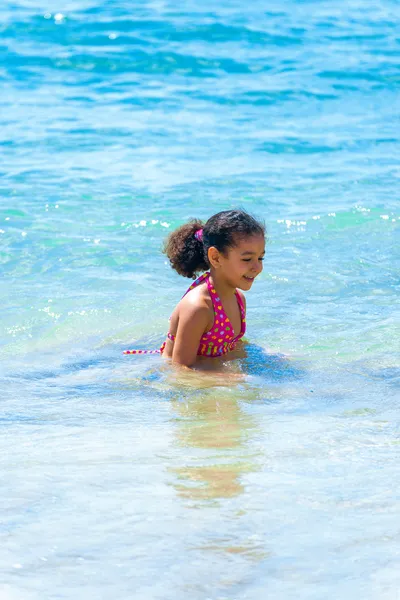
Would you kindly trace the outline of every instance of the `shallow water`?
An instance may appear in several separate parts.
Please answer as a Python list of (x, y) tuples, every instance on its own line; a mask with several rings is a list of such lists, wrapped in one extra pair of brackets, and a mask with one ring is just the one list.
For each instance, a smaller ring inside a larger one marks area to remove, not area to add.
[[(0, 415), (0, 599), (11, 600), (113, 598), (220, 600), (277, 598), (394, 600), (399, 594), (399, 350), (399, 67), (399, 4), (385, 0), (374, 5), (356, 1), (263, 3), (147, 2), (76, 0), (58, 3), (7, 0), (0, 10), (0, 241), (0, 341), (2, 408)], [(188, 283), (172, 272), (160, 251), (165, 234), (190, 216), (202, 217), (239, 204), (265, 219), (269, 237), (264, 270), (248, 295), (248, 358), (231, 365), (224, 376), (176, 375), (157, 356), (122, 357), (124, 347), (159, 347), (170, 313)]]

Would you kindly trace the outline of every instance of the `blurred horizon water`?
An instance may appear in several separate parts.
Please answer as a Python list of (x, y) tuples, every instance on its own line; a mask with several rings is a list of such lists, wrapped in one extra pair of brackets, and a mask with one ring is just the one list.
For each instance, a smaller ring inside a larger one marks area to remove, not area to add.
[[(0, 302), (0, 348), (2, 396), (0, 451), (0, 599), (12, 600), (112, 598), (226, 600), (278, 598), (302, 600), (352, 599), (357, 593), (367, 600), (397, 599), (399, 587), (399, 450), (399, 166), (400, 5), (393, 0), (375, 2), (291, 0), (287, 3), (192, 2), (75, 0), (54, 3), (29, 0), (6, 0), (0, 8)], [(239, 205), (266, 221), (268, 237), (264, 271), (248, 294), (248, 358), (229, 365), (222, 376), (177, 375), (158, 357), (122, 357), (125, 347), (158, 348), (164, 337), (169, 315), (189, 283), (172, 272), (161, 249), (167, 234), (191, 216), (205, 219), (216, 212)]]

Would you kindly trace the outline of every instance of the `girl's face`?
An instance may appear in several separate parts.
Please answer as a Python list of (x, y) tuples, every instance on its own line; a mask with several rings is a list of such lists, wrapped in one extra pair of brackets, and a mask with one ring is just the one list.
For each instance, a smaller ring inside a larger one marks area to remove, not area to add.
[(229, 250), (224, 254), (218, 253), (217, 265), (212, 263), (215, 268), (219, 269), (224, 278), (232, 287), (248, 291), (251, 287), (255, 278), (260, 274), (263, 268), (263, 260), (265, 253), (265, 238), (261, 235), (256, 235), (247, 238), (239, 239), (237, 245)]

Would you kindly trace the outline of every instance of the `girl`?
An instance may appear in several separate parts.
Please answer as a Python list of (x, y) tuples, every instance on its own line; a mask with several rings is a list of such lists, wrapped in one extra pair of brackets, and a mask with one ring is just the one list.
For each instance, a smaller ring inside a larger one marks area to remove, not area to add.
[[(165, 244), (164, 252), (168, 257), (173, 268), (184, 277), (195, 278), (196, 274), (205, 271), (189, 288), (170, 316), (170, 325), (166, 340), (158, 352), (175, 363), (189, 367), (204, 365), (222, 356), (226, 359), (235, 358), (234, 351), (245, 332), (245, 317), (246, 303), (242, 290), (248, 291), (252, 286), (255, 278), (260, 274), (265, 251), (265, 226), (243, 210), (230, 210), (215, 214), (204, 224), (198, 220), (192, 220), (171, 233)], [(125, 354), (147, 353), (149, 351), (127, 350)]]

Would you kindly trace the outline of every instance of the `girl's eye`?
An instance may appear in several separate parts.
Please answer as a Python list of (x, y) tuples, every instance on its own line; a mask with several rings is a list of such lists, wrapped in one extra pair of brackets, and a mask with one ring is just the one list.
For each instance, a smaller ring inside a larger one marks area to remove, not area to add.
[[(249, 262), (253, 259), (248, 258), (250, 259), (241, 259), (245, 262)], [(262, 261), (264, 260), (264, 257), (258, 257), (260, 258), (257, 260)]]

